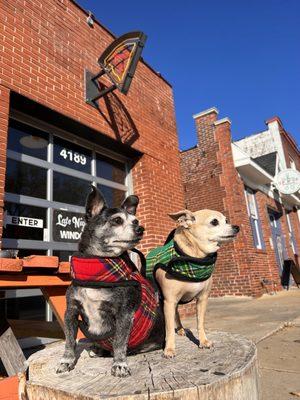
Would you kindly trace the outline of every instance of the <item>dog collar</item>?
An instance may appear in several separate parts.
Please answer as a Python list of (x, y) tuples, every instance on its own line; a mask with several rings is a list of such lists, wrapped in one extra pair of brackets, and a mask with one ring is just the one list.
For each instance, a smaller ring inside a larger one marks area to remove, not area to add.
[(173, 276), (181, 280), (199, 282), (209, 279), (214, 270), (217, 257), (217, 253), (213, 253), (204, 258), (196, 258), (185, 254), (174, 240), (172, 231), (169, 235), (165, 245), (154, 249), (150, 251), (146, 258), (146, 278), (153, 280), (154, 275), (157, 268), (161, 268)]

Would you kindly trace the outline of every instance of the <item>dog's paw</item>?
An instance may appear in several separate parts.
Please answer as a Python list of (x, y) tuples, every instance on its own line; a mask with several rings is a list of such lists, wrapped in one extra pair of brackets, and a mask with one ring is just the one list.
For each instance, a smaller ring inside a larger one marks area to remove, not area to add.
[(116, 377), (127, 377), (131, 375), (131, 371), (127, 364), (128, 363), (122, 362), (120, 363), (114, 363), (111, 369), (111, 374)]
[(207, 339), (206, 339), (202, 341), (200, 341), (199, 348), (201, 349), (205, 348), (208, 349), (213, 347), (213, 342), (212, 342)]
[(167, 359), (174, 358), (176, 356), (175, 349), (170, 348), (166, 348), (164, 351), (163, 356), (165, 358), (169, 358)]
[(186, 333), (184, 328), (181, 328), (177, 330), (177, 334), (180, 336), (186, 336)]
[(64, 362), (60, 362), (56, 369), (56, 374), (64, 373), (69, 372), (74, 368), (75, 362), (66, 362), (62, 361)]

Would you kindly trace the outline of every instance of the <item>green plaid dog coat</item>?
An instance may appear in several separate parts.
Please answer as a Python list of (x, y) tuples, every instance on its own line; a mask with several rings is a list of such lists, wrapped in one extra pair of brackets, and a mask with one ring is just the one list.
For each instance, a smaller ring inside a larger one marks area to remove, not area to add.
[(150, 251), (146, 258), (146, 263), (145, 274), (147, 278), (152, 281), (155, 281), (154, 275), (157, 268), (161, 268), (173, 276), (181, 280), (196, 282), (204, 281), (210, 278), (214, 270), (217, 257), (217, 253), (214, 253), (204, 258), (196, 258), (188, 256), (182, 251), (174, 240), (173, 236), (175, 231), (172, 231), (169, 235), (167, 241), (163, 246), (156, 248)]

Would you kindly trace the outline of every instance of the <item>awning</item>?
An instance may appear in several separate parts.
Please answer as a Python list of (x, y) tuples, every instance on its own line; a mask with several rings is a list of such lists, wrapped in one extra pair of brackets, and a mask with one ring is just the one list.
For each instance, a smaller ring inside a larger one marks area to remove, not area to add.
[(274, 177), (271, 175), (261, 167), (246, 153), (234, 143), (232, 143), (232, 149), (234, 164), (239, 173), (254, 182), (260, 184), (272, 184)]
[[(261, 185), (271, 185), (271, 189), (274, 181), (274, 177), (266, 171), (260, 166), (246, 153), (237, 145), (234, 143), (232, 143), (232, 150), (234, 165), (237, 170), (243, 179), (244, 177), (246, 181), (250, 181), (257, 185), (257, 189), (261, 189), (258, 187)], [(292, 207), (296, 206), (300, 206), (300, 198), (295, 194), (287, 195), (280, 193), (280, 197), (283, 204)]]

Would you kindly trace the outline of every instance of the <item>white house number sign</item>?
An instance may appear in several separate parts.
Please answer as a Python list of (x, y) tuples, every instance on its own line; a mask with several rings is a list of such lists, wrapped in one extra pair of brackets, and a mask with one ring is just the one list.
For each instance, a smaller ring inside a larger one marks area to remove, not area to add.
[(65, 148), (63, 148), (60, 152), (60, 156), (66, 160), (77, 163), (77, 164), (86, 165), (87, 159), (86, 161), (86, 156)]

